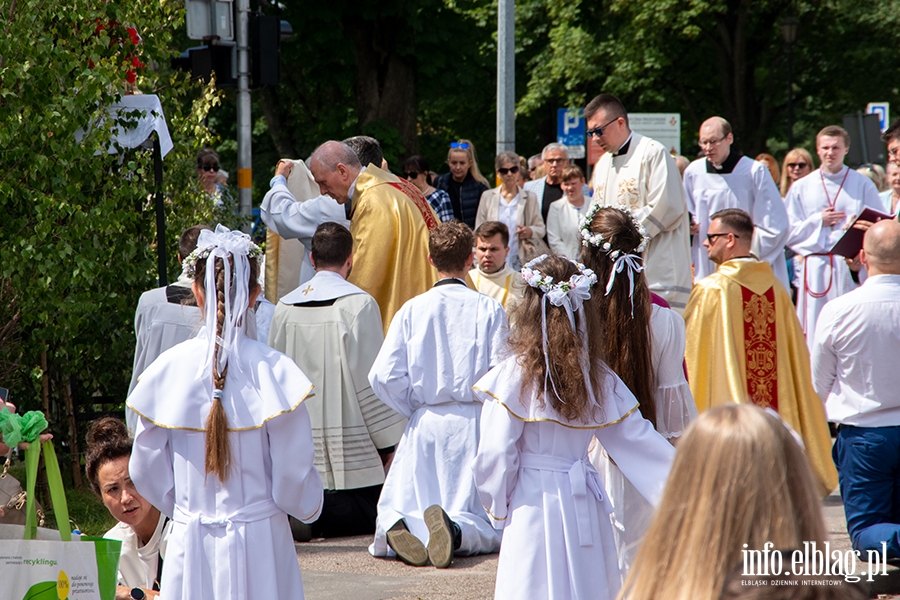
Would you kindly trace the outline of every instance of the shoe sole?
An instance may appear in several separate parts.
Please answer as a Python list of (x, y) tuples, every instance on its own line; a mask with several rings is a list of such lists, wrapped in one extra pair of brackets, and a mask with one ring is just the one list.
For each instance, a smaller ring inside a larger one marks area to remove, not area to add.
[(453, 535), (446, 523), (444, 511), (437, 504), (427, 508), (424, 513), (424, 520), (430, 534), (427, 546), (428, 557), (435, 568), (446, 568), (451, 565), (453, 554)]
[(426, 549), (420, 540), (407, 530), (403, 529), (392, 531), (388, 531), (386, 534), (388, 544), (395, 552), (400, 560), (409, 565), (414, 566), (425, 566), (428, 561), (428, 554)]

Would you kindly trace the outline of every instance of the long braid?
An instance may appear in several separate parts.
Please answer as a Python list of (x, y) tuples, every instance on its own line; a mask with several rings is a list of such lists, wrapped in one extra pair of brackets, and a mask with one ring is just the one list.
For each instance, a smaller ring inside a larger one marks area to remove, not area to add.
[[(220, 343), (216, 341), (212, 367), (214, 387), (213, 403), (206, 424), (205, 468), (207, 473), (215, 473), (221, 482), (226, 480), (231, 462), (231, 452), (228, 435), (228, 422), (221, 400), (221, 393), (224, 389), (228, 367), (227, 363), (220, 374), (218, 370), (218, 357), (221, 347)], [(216, 334), (217, 339), (221, 338), (225, 322), (225, 260), (221, 258), (215, 258), (216, 300)]]

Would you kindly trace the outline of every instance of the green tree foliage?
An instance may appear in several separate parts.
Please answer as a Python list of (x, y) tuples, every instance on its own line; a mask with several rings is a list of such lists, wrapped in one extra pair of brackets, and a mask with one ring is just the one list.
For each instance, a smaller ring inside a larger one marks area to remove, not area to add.
[[(212, 219), (210, 202), (198, 188), (193, 155), (211, 138), (202, 120), (218, 100), (211, 88), (204, 91), (168, 69), (172, 32), (183, 26), (184, 6), (175, 0), (133, 0), (125, 4), (79, 0), (51, 3), (35, 0), (6, 0), (0, 4), (4, 32), (0, 37), (0, 289), (0, 385), (10, 388), (24, 408), (50, 407), (52, 427), (58, 434), (66, 432), (66, 416), (73, 404), (90, 404), (94, 395), (124, 400), (133, 360), (134, 339), (132, 321), (139, 294), (156, 285), (155, 220), (151, 195), (155, 190), (151, 152), (121, 149), (108, 154), (113, 123), (106, 108), (120, 98), (137, 60), (148, 66), (138, 69), (137, 85), (143, 92), (159, 94), (176, 148), (164, 159), (164, 172), (170, 280), (177, 275), (176, 242), (183, 227)], [(135, 28), (143, 40), (135, 47), (126, 26)], [(124, 126), (135, 115), (124, 115)], [(79, 143), (76, 134), (87, 131)]]

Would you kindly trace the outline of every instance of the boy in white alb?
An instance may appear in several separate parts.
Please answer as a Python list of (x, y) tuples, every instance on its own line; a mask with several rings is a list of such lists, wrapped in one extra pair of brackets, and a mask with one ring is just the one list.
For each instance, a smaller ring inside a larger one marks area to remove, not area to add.
[(368, 377), (375, 394), (386, 404), (410, 420), (399, 443), (378, 504), (375, 539), (369, 550), (375, 557), (396, 554), (407, 564), (420, 566), (429, 561), (438, 568), (448, 567), (454, 553), (471, 555), (498, 551), (501, 536), (491, 525), (476, 492), (472, 470), (478, 444), (481, 407), (470, 387), (497, 362), (497, 351), (506, 339), (506, 315), (498, 301), (468, 288), (463, 280), (472, 265), (474, 238), (470, 229), (462, 222), (452, 221), (440, 224), (429, 238), (429, 259), (438, 271), (438, 283), (430, 290), (406, 302), (396, 314)]

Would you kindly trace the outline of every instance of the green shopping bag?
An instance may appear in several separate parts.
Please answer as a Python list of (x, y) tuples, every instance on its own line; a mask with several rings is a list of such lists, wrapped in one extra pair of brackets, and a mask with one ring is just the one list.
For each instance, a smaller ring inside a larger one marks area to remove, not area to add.
[[(4, 526), (0, 531), (0, 575), (4, 600), (115, 600), (118, 563), (121, 547), (121, 541), (95, 538), (82, 538), (78, 541), (72, 541), (67, 506), (58, 463), (52, 443), (48, 441), (41, 444), (34, 441), (26, 452), (26, 524), (22, 526)], [(57, 521), (61, 526), (59, 532), (60, 541), (40, 539), (37, 523), (34, 493), (41, 452), (44, 456), (51, 499)]]

